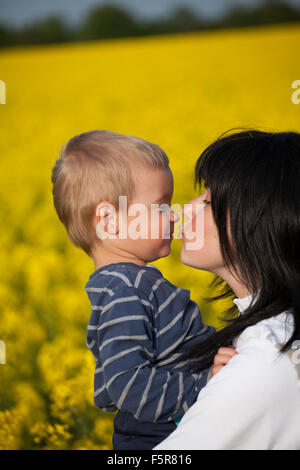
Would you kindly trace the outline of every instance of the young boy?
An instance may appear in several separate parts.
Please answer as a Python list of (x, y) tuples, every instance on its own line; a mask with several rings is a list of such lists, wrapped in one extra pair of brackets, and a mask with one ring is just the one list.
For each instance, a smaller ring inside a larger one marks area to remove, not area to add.
[[(158, 146), (138, 138), (105, 131), (93, 131), (73, 137), (65, 146), (53, 170), (52, 178), (54, 203), (59, 217), (65, 226), (72, 242), (83, 249), (94, 260), (95, 270), (85, 286), (92, 308), (87, 335), (87, 345), (93, 354), (96, 362), (94, 381), (94, 401), (96, 406), (107, 411), (119, 410), (115, 417), (113, 443), (115, 449), (152, 449), (176, 428), (176, 422), (196, 400), (201, 389), (206, 385), (208, 378), (208, 369), (193, 375), (188, 372), (188, 363), (179, 359), (186, 348), (206, 338), (214, 329), (203, 324), (198, 306), (190, 298), (190, 291), (177, 287), (164, 278), (159, 270), (149, 263), (169, 254), (176, 215), (170, 208), (173, 192), (173, 179), (167, 156)], [(140, 208), (138, 220), (136, 216), (136, 208)], [(119, 204), (121, 195), (125, 204)]]

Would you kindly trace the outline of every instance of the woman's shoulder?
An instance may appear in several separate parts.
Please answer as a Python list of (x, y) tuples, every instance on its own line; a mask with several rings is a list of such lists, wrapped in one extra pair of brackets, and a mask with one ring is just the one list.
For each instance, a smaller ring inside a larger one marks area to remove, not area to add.
[(245, 350), (245, 349), (255, 345), (259, 349), (269, 349), (270, 345), (274, 350), (274, 352), (278, 351), (290, 338), (294, 329), (294, 319), (292, 313), (287, 311), (270, 318), (261, 321), (256, 324), (245, 329), (233, 342), (235, 348), (239, 350)]
[(244, 330), (234, 342), (234, 346), (237, 350), (238, 354), (233, 357), (223, 369), (210, 379), (209, 383), (217, 385), (222, 382), (222, 391), (228, 383), (229, 391), (230, 395), (232, 387), (244, 396), (253, 397), (259, 395), (261, 400), (265, 399), (264, 406), (273, 397), (275, 401), (287, 396), (287, 389), (291, 391), (291, 396), (299, 393), (296, 376), (293, 365), (286, 354), (280, 352), (282, 345), (289, 339), (292, 332), (291, 323), (289, 315), (281, 314), (266, 321), (262, 321)]
[(297, 384), (298, 378), (295, 372), (295, 365), (291, 360), (289, 351), (285, 353), (281, 352), (282, 348), (290, 338), (294, 329), (294, 322), (293, 315), (289, 312), (284, 312), (278, 315), (260, 322), (252, 326), (245, 329), (234, 342), (234, 346), (239, 354), (232, 359), (236, 358), (236, 366), (241, 372), (241, 374), (246, 374), (249, 379), (251, 375), (257, 378), (261, 377), (263, 383), (268, 387), (274, 388), (275, 385), (280, 391), (283, 385), (284, 389), (283, 392), (286, 393), (286, 388), (287, 382), (294, 389), (298, 389)]

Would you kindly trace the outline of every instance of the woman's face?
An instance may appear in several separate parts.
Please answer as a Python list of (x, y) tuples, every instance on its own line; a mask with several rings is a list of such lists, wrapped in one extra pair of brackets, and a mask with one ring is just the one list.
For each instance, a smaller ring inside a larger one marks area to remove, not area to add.
[(210, 190), (207, 188), (200, 196), (192, 200), (183, 207), (183, 213), (184, 221), (182, 224), (181, 236), (182, 240), (181, 260), (185, 265), (212, 272), (221, 276), (224, 269), (224, 264), (220, 249), (218, 232), (216, 227), (211, 208), (211, 197)]

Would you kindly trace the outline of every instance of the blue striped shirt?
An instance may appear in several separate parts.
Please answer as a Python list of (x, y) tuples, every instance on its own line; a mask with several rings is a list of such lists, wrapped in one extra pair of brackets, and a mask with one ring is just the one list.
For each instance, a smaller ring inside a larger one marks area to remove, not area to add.
[(204, 339), (213, 332), (214, 328), (203, 324), (198, 306), (190, 298), (190, 291), (177, 287), (169, 282), (154, 265), (139, 266), (129, 262), (109, 264), (98, 269), (90, 276), (85, 288), (91, 303), (92, 310), (87, 333), (87, 345), (93, 354), (96, 362), (94, 381), (94, 404), (105, 411), (114, 411), (118, 409), (129, 412), (138, 420), (150, 422), (166, 422), (181, 417), (196, 400), (201, 388), (206, 385), (208, 373), (207, 369), (198, 374), (187, 373), (188, 362), (180, 361), (184, 348)]

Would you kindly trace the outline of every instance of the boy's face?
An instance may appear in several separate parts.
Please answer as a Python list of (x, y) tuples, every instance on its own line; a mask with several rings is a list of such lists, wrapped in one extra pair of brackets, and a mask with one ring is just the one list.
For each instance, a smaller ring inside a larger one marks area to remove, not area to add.
[(119, 248), (135, 256), (144, 261), (149, 262), (167, 256), (170, 252), (170, 247), (174, 230), (174, 224), (178, 219), (177, 215), (170, 209), (173, 193), (173, 176), (170, 169), (158, 169), (144, 166), (142, 167), (135, 167), (133, 173), (135, 183), (135, 191), (133, 199), (128, 207), (127, 217), (121, 218), (122, 212), (119, 212), (120, 220), (119, 233), (123, 228), (123, 233), (126, 233), (126, 238), (115, 240)]

